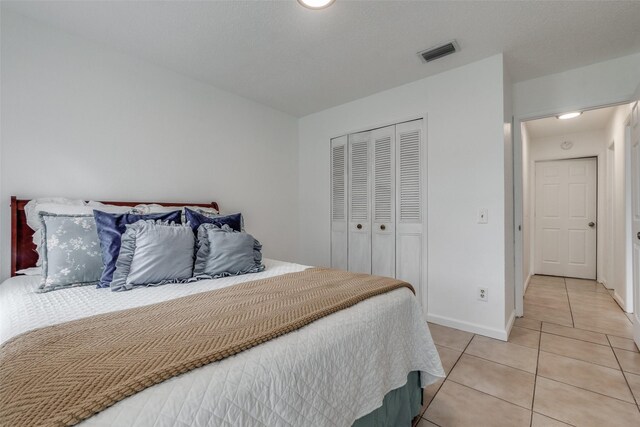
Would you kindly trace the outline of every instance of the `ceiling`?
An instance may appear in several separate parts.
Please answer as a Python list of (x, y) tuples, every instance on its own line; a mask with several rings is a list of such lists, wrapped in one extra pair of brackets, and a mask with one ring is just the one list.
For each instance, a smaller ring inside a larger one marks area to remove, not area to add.
[(593, 131), (606, 129), (609, 124), (614, 112), (617, 107), (609, 107), (586, 111), (581, 115), (572, 119), (560, 120), (555, 117), (546, 118), (529, 121), (525, 123), (529, 137), (532, 139), (564, 135), (573, 133)]
[[(463, 65), (502, 52), (513, 81), (520, 81), (585, 65), (640, 51), (640, 1), (594, 2), (588, 1), (520, 2), (356, 1), (338, 0), (328, 9), (313, 11), (299, 6), (295, 0), (264, 1), (204, 1), (200, 2), (130, 1), (2, 1), (2, 7), (133, 55), (296, 116), (302, 116)], [(461, 46), (461, 52), (429, 64), (423, 64), (415, 54), (419, 51), (456, 38)]]

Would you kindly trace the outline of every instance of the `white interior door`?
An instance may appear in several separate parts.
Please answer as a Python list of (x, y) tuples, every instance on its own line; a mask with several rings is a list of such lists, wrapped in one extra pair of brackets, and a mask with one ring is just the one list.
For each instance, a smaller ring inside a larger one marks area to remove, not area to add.
[(597, 162), (595, 158), (536, 162), (535, 251), (535, 273), (540, 274), (590, 279), (595, 280), (596, 276), (597, 206)]
[(396, 249), (395, 234), (395, 125), (373, 130), (371, 134), (373, 155), (372, 210), (372, 227), (371, 231), (372, 245), (371, 253), (372, 259), (371, 274), (389, 277), (395, 277), (395, 253)]
[(631, 155), (630, 168), (632, 182), (631, 185), (631, 193), (632, 245), (632, 281), (634, 293), (634, 339), (637, 345), (640, 346), (640, 317), (638, 312), (640, 311), (640, 116), (640, 85), (636, 92), (636, 101), (632, 108), (630, 124), (631, 129), (631, 145), (630, 149)]
[(348, 270), (348, 255), (347, 250), (348, 246), (347, 225), (347, 204), (348, 192), (347, 185), (348, 181), (347, 168), (347, 135), (331, 140), (331, 236), (331, 267), (344, 270)]
[(371, 182), (370, 184), (371, 131), (349, 135), (349, 162), (348, 171), (350, 187), (349, 198), (348, 249), (348, 271), (371, 274), (371, 227), (370, 204)]

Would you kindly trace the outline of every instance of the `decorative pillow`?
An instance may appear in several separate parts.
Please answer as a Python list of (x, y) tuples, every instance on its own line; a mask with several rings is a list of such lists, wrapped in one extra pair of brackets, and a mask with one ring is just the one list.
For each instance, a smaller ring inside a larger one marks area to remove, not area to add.
[(126, 230), (122, 236), (119, 254), (116, 263), (116, 267), (110, 287), (112, 291), (130, 290), (135, 286), (155, 286), (170, 283), (182, 283), (191, 279), (193, 271), (194, 255), (194, 234), (189, 226), (158, 221), (146, 220), (126, 225)]
[(181, 209), (181, 218), (183, 224), (187, 224), (186, 214), (185, 210), (188, 208), (194, 211), (196, 211), (208, 216), (215, 216), (219, 215), (219, 210), (212, 208), (208, 208), (196, 206), (187, 206), (177, 207), (165, 206), (158, 204), (140, 204), (133, 207), (129, 213), (141, 214), (145, 214), (167, 212), (175, 210), (179, 208)]
[[(40, 212), (68, 215), (93, 215), (93, 208), (85, 205), (84, 201), (75, 199), (68, 199), (57, 197), (55, 198), (43, 198), (30, 200), (25, 206), (25, 212), (27, 224), (34, 230), (32, 240), (36, 247), (36, 251), (39, 256), (36, 265), (39, 266), (42, 264), (42, 252), (40, 246), (42, 239), (41, 228), (41, 224), (39, 216)], [(132, 207), (125, 207), (102, 204), (101, 209), (108, 212), (115, 213), (125, 213)]]
[(263, 271), (265, 267), (262, 263), (261, 244), (254, 237), (247, 233), (234, 231), (229, 225), (223, 225), (221, 228), (213, 224), (201, 224), (198, 230), (196, 259), (193, 274), (197, 279), (214, 278), (258, 272)]
[(79, 286), (96, 284), (99, 280), (103, 269), (101, 254), (94, 218), (90, 215), (63, 215), (41, 212), (42, 248), (43, 261), (42, 266), (42, 281), (38, 292), (45, 292), (58, 289)]
[(181, 224), (181, 213), (179, 210), (171, 212), (146, 215), (128, 214), (112, 214), (105, 212), (93, 210), (102, 254), (102, 260), (104, 268), (98, 287), (103, 288), (109, 287), (116, 267), (116, 262), (120, 250), (121, 240), (121, 235), (125, 232), (127, 224), (132, 224), (141, 220), (160, 220)]
[(185, 209), (185, 218), (195, 232), (197, 232), (201, 224), (213, 224), (219, 227), (227, 225), (233, 230), (238, 232), (243, 231), (242, 217), (241, 213), (238, 213), (224, 216), (216, 215), (208, 215), (186, 208)]

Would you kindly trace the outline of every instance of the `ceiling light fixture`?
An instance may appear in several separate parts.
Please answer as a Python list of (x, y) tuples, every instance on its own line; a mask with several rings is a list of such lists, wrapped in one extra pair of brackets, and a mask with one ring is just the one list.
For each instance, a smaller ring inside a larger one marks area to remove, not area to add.
[(566, 113), (556, 116), (557, 119), (564, 120), (575, 118), (581, 115), (583, 113), (581, 112), (568, 112), (570, 113)]
[(335, 0), (297, 0), (299, 4), (309, 9), (316, 10), (327, 8), (335, 2)]

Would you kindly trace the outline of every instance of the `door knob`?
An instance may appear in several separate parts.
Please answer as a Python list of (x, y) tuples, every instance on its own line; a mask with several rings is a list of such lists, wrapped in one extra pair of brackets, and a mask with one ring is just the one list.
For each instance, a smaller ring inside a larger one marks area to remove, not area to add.
[(637, 233), (637, 237), (640, 241), (640, 232)]
[(358, 229), (362, 229), (362, 224), (357, 224), (356, 228)]
[(385, 230), (386, 228), (387, 227), (383, 224), (379, 226), (381, 227), (380, 228), (381, 230)]
[(589, 227), (594, 228), (596, 224), (593, 222), (589, 222), (588, 225)]

